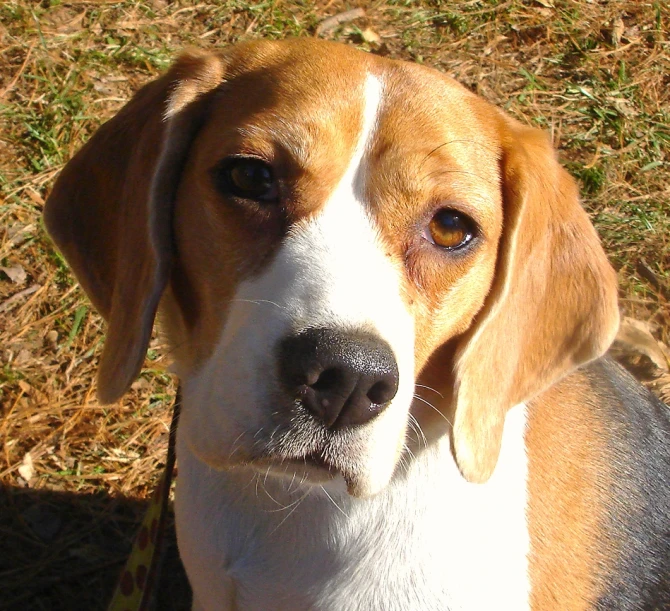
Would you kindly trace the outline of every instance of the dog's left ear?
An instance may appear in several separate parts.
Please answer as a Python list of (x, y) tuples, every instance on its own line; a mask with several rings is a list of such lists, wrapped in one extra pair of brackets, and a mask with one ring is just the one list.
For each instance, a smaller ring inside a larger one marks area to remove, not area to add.
[(115, 117), (103, 125), (62, 171), (45, 205), (44, 216), (47, 229), (67, 260), (89, 298), (109, 325), (98, 374), (98, 395), (103, 404), (115, 401), (123, 395), (139, 372), (145, 357), (158, 304), (170, 276), (172, 251), (172, 208), (183, 165), (193, 138), (206, 116), (208, 96), (223, 80), (224, 62), (220, 56), (208, 52), (194, 51), (183, 54), (165, 75), (143, 87)]
[(462, 474), (470, 482), (485, 482), (493, 472), (500, 452), (505, 414), (512, 406), (529, 400), (578, 366), (602, 355), (613, 341), (618, 325), (617, 285), (615, 272), (610, 266), (589, 218), (580, 205), (576, 183), (557, 162), (553, 148), (543, 133), (503, 116), (501, 120), (502, 148), (501, 173), (503, 200), (503, 230), (498, 252), (494, 283), (482, 310), (456, 349), (453, 442), (454, 454)]

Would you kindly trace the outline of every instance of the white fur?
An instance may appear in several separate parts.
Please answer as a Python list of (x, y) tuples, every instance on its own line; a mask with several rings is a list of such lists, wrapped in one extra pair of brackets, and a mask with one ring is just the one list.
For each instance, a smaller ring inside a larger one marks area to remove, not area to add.
[[(507, 416), (501, 454), (494, 474), (486, 484), (467, 484), (454, 464), (447, 436), (412, 462), (408, 473), (398, 473), (388, 487), (371, 499), (357, 499), (345, 494), (287, 483), (247, 471), (217, 473), (196, 459), (182, 443), (178, 448), (180, 461), (177, 503), (178, 514), (189, 518), (178, 522), (180, 550), (202, 609), (221, 611), (227, 608), (264, 611), (312, 609), (322, 611), (374, 610), (393, 611), (488, 611), (495, 609), (521, 611), (528, 608), (529, 588), (527, 558), (529, 542), (525, 516), (527, 463), (523, 438), (527, 412), (522, 404), (512, 409)], [(230, 608), (220, 601), (230, 601)]]

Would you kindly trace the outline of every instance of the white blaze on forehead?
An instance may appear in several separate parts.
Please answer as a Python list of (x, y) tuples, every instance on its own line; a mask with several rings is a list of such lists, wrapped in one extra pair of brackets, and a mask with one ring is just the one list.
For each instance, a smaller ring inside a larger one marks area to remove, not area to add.
[(364, 106), (362, 128), (351, 160), (344, 175), (330, 199), (332, 200), (338, 197), (350, 195), (362, 203), (363, 192), (365, 184), (365, 156), (375, 132), (377, 124), (378, 115), (382, 100), (382, 84), (378, 78), (372, 75), (367, 75), (364, 86)]

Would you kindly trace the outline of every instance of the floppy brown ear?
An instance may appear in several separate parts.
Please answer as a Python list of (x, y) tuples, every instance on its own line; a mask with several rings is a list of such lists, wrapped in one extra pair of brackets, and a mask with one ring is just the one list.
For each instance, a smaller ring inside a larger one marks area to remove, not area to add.
[(62, 171), (45, 205), (45, 224), (54, 241), (69, 263), (83, 288), (108, 323), (108, 331), (98, 374), (98, 396), (105, 404), (120, 398), (138, 374), (144, 360), (159, 300), (169, 277), (172, 248), (171, 216), (174, 196), (183, 163), (193, 136), (204, 120), (207, 97), (203, 95), (217, 86), (223, 78), (223, 62), (218, 56), (202, 52), (189, 52), (180, 57), (167, 74), (142, 88), (115, 117), (103, 125)]
[(576, 183), (558, 163), (547, 137), (540, 131), (524, 127), (505, 117), (502, 124), (503, 150), (501, 168), (504, 209), (502, 238), (499, 247), (494, 283), (483, 308), (472, 327), (457, 347), (455, 365), (455, 407), (453, 433), (454, 454), (463, 476), (471, 482), (485, 482), (493, 472), (500, 450), (505, 413), (513, 406), (529, 400), (575, 368), (603, 354), (613, 340), (618, 324), (616, 276), (603, 251), (596, 233), (579, 201)]

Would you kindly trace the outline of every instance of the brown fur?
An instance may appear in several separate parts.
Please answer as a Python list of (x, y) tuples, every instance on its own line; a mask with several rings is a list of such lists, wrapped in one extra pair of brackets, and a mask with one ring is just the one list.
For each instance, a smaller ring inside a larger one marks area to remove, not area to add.
[[(103, 402), (115, 401), (124, 393), (137, 375), (144, 360), (156, 310), (168, 278), (171, 253), (171, 218), (172, 202), (181, 164), (203, 111), (195, 101), (217, 82), (216, 74), (222, 72), (217, 59), (202, 53), (192, 53), (182, 57), (166, 75), (144, 87), (119, 114), (103, 126), (70, 162), (60, 175), (45, 207), (45, 222), (52, 236), (69, 261), (83, 287), (96, 307), (107, 320), (109, 327), (98, 376), (98, 395)], [(163, 113), (168, 110), (168, 95), (173, 109), (171, 122), (163, 122)], [(177, 112), (190, 101), (195, 105), (187, 111)], [(151, 187), (154, 176), (158, 187), (152, 198)], [(163, 167), (159, 170), (156, 165), (163, 155)]]
[(580, 365), (601, 355), (611, 343), (618, 326), (618, 312), (615, 275), (600, 246), (598, 238), (586, 214), (579, 204), (577, 188), (572, 178), (559, 165), (544, 135), (505, 118), (501, 129), (504, 226), (495, 281), (485, 307), (460, 344), (456, 360), (456, 400), (453, 438), (456, 457), (463, 474), (471, 481), (486, 481), (494, 469), (499, 451), (505, 412), (513, 405), (527, 401)]
[(529, 561), (531, 585), (531, 608), (536, 609), (557, 609), (575, 611), (591, 608), (601, 593), (602, 584), (601, 576), (608, 573), (617, 550), (613, 542), (602, 537), (607, 530), (608, 483), (613, 476), (611, 451), (607, 442), (609, 437), (608, 424), (600, 420), (591, 406), (599, 394), (583, 371), (570, 375), (570, 379), (554, 385), (530, 405), (527, 440), (529, 458), (529, 495), (528, 518), (530, 528), (531, 546)]

